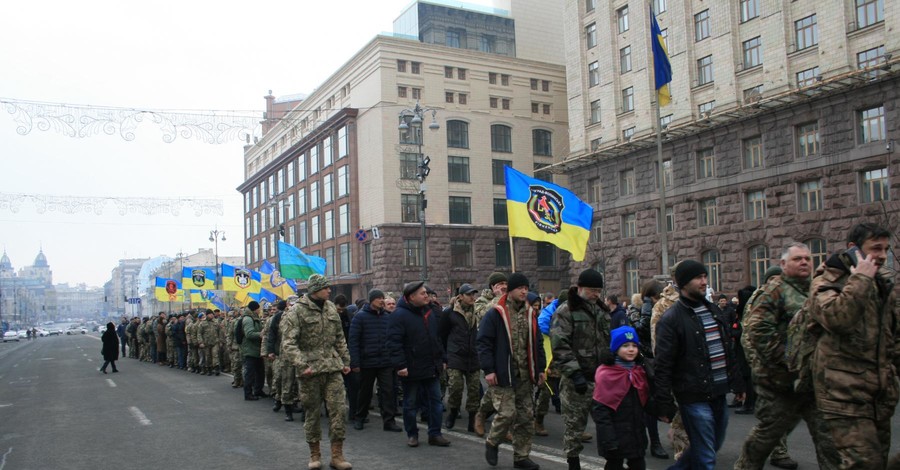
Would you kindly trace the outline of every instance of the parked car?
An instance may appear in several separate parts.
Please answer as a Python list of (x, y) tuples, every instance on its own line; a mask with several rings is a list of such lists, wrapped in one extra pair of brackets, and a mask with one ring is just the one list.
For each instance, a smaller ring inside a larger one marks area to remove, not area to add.
[(61, 329), (55, 328), (50, 328), (52, 329), (48, 330), (48, 336), (61, 335), (63, 334), (63, 331)]
[(66, 335), (85, 334), (87, 333), (87, 329), (83, 327), (72, 327), (66, 331)]
[(20, 338), (17, 331), (11, 330), (7, 331), (3, 333), (2, 341), (5, 342), (12, 341), (16, 341), (16, 342), (20, 341)]
[(42, 328), (38, 328), (37, 331), (38, 336), (40, 337), (44, 337), (49, 336), (49, 330)]

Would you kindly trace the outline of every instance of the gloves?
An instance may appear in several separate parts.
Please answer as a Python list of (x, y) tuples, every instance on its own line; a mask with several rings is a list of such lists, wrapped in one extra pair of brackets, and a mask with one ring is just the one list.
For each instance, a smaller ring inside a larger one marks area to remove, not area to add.
[(569, 376), (572, 380), (577, 393), (582, 395), (586, 393), (588, 387), (586, 379), (581, 371), (576, 371)]

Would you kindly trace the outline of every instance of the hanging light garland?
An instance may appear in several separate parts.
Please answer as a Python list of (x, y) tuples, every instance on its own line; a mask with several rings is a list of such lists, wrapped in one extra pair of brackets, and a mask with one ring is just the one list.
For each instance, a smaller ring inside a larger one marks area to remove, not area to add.
[(193, 210), (195, 216), (224, 214), (224, 205), (222, 200), (214, 199), (184, 198), (173, 198), (169, 199), (157, 198), (123, 197), (89, 197), (30, 194), (0, 193), (0, 210), (7, 210), (17, 214), (25, 203), (30, 203), (40, 215), (49, 212), (57, 212), (65, 214), (89, 214), (102, 215), (108, 205), (112, 205), (121, 216), (130, 214), (151, 215), (168, 214), (174, 216), (180, 215), (182, 209), (186, 206)]

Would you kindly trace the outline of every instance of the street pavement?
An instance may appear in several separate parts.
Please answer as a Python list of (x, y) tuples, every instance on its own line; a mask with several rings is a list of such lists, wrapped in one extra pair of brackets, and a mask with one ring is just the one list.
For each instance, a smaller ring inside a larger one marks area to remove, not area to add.
[[(95, 469), (118, 468), (157, 469), (289, 469), (306, 468), (308, 453), (301, 422), (285, 423), (282, 413), (272, 413), (270, 400), (245, 402), (241, 391), (230, 387), (231, 376), (206, 377), (125, 358), (118, 362), (120, 373), (103, 375), (97, 371), (101, 363), (99, 335), (91, 333), (0, 344), (0, 469)], [(348, 424), (344, 455), (358, 469), (466, 468), (485, 469), (483, 439), (465, 431), (466, 417), (460, 419), (455, 430), (444, 432), (453, 445), (445, 448), (427, 446), (424, 425), (420, 424), (421, 445), (417, 448), (407, 448), (405, 434), (382, 432), (378, 416), (372, 416), (372, 423), (360, 432)], [(562, 451), (562, 418), (552, 409), (545, 422), (551, 436), (535, 438), (531, 457), (545, 469), (567, 469)], [(744, 439), (756, 420), (752, 416), (731, 415), (727, 441), (719, 454), (718, 469), (731, 469)], [(817, 468), (809, 435), (802, 424), (789, 438), (790, 452), (804, 470)], [(586, 443), (581, 462), (584, 469), (602, 469), (605, 461), (597, 456), (596, 443)], [(499, 469), (512, 469), (512, 448), (501, 446)], [(664, 469), (673, 462), (647, 456), (648, 469)], [(894, 419), (893, 451), (898, 450), (898, 418)], [(327, 442), (323, 441), (323, 463), (326, 467), (330, 453)], [(664, 436), (669, 427), (660, 422), (660, 431)], [(323, 417), (323, 436), (327, 436), (327, 420)], [(594, 433), (591, 422), (588, 431)]]

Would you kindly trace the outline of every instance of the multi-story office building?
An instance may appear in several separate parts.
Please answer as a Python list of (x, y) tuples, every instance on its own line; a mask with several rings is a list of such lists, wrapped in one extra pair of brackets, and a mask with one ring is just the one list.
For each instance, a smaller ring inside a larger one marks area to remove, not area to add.
[[(342, 293), (355, 300), (372, 287), (398, 291), (404, 282), (422, 278), (422, 263), (427, 263), (429, 283), (443, 295), (464, 282), (482, 283), (493, 270), (509, 270), (512, 263), (506, 220), (503, 166), (507, 164), (527, 173), (568, 156), (566, 96), (561, 34), (551, 35), (553, 26), (561, 24), (562, 1), (516, 1), (515, 10), (465, 9), (436, 2), (417, 2), (398, 19), (396, 37), (379, 35), (308, 96), (287, 98), (295, 105), (289, 113), (278, 111), (279, 99), (268, 95), (265, 133), (258, 142), (245, 148), (245, 181), (238, 189), (244, 194), (246, 252), (247, 264), (255, 268), (264, 260), (276, 261), (276, 242), (282, 229), (284, 241), (325, 259), (334, 294)], [(515, 243), (517, 270), (527, 272), (536, 288), (558, 290), (563, 269), (559, 252), (552, 246), (519, 239)], [(415, 175), (424, 155), (431, 160), (425, 191), (426, 236), (422, 238), (420, 185)], [(435, 111), (423, 113), (424, 122), (400, 131), (401, 115), (408, 117), (417, 104)], [(535, 33), (524, 39), (522, 31)]]
[[(611, 289), (630, 294), (637, 291), (641, 282), (662, 271), (661, 230), (667, 230), (669, 263), (688, 258), (700, 260), (708, 267), (712, 288), (731, 293), (746, 285), (760, 285), (765, 269), (776, 262), (784, 245), (794, 240), (808, 243), (817, 262), (844, 245), (849, 228), (860, 221), (876, 221), (894, 228), (898, 217), (896, 151), (898, 92), (898, 53), (900, 37), (889, 32), (899, 26), (900, 4), (878, 0), (862, 0), (773, 2), (761, 0), (656, 0), (652, 1), (673, 68), (672, 103), (662, 108), (657, 124), (650, 38), (649, 10), (644, 2), (626, 1), (569, 0), (565, 11), (571, 153), (565, 166), (572, 188), (597, 208), (586, 264), (605, 270)], [(660, 217), (659, 167), (656, 146), (656, 126), (663, 128), (662, 164), (666, 190), (664, 217)], [(584, 265), (571, 265), (574, 272)]]
[(56, 290), (52, 283), (52, 272), (45, 254), (40, 249), (32, 265), (21, 267), (17, 273), (5, 249), (0, 259), (0, 323), (5, 328), (20, 329), (47, 321), (53, 321), (57, 319), (57, 301)]

